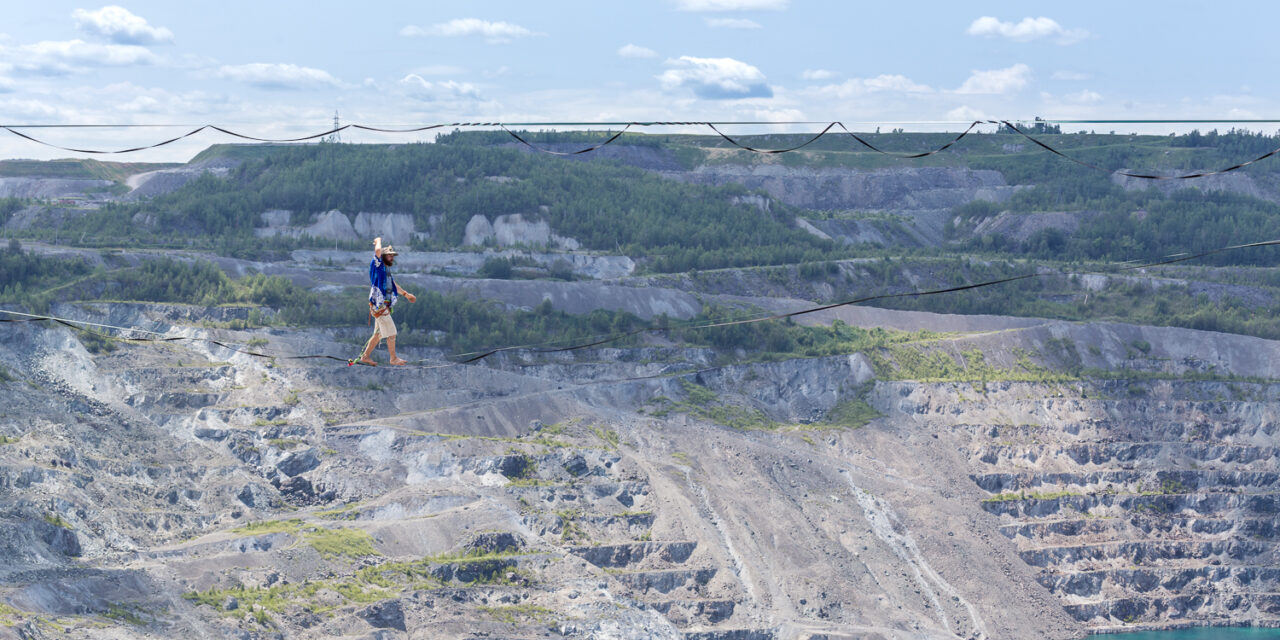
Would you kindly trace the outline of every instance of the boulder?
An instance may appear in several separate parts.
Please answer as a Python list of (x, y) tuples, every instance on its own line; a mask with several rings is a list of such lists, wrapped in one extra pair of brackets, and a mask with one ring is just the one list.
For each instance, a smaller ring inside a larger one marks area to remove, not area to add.
[(276, 464), (276, 468), (281, 472), (289, 476), (296, 476), (316, 468), (320, 463), (319, 455), (314, 448), (309, 448), (304, 450), (293, 452), (285, 456)]
[(477, 214), (472, 217), (466, 226), (464, 233), (464, 245), (471, 246), (477, 246), (482, 245), (494, 237), (494, 231), (492, 226), (485, 216)]
[(402, 631), (406, 631), (405, 618), (400, 600), (394, 599), (376, 603), (360, 611), (356, 614), (375, 628), (392, 628)]
[(355, 233), (364, 238), (382, 237), (385, 243), (398, 244), (407, 242), (415, 237), (416, 233), (415, 224), (412, 216), (401, 213), (378, 213), (360, 212), (356, 217), (353, 225)]

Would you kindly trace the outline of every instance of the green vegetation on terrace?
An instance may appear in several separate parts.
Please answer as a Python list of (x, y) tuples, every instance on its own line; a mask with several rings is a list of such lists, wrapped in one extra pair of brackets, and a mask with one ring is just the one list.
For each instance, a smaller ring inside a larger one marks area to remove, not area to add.
[[(320, 593), (324, 591), (339, 595), (344, 604), (366, 604), (394, 597), (406, 589), (436, 589), (452, 584), (458, 572), (445, 569), (466, 566), (466, 575), (473, 578), (468, 585), (501, 585), (529, 580), (518, 566), (518, 560), (524, 554), (472, 552), (456, 554), (443, 554), (409, 561), (385, 562), (364, 567), (349, 576), (261, 587), (244, 587), (216, 588), (184, 594), (184, 598), (197, 605), (208, 606), (228, 616), (243, 616), (247, 611), (260, 624), (267, 627), (275, 627), (272, 615), (283, 613), (287, 607), (296, 606), (313, 613), (324, 613), (342, 605), (320, 603), (332, 602), (332, 598)], [(234, 609), (225, 608), (231, 598), (237, 602)]]
[(0, 160), (0, 177), (28, 177), (122, 181), (130, 176), (140, 173), (176, 167), (182, 165), (171, 163), (135, 163), (107, 162), (89, 159), (47, 161), (25, 160)]
[(262, 535), (274, 533), (287, 533), (300, 537), (322, 555), (327, 558), (349, 557), (354, 558), (377, 555), (371, 535), (361, 529), (343, 528), (334, 529), (309, 525), (298, 519), (263, 521), (252, 523), (232, 530), (233, 533), (245, 535)]
[(651, 415), (661, 417), (673, 413), (684, 413), (700, 419), (724, 425), (739, 430), (776, 430), (784, 425), (770, 419), (761, 411), (753, 407), (724, 403), (714, 391), (704, 386), (684, 380), (679, 380), (687, 399), (678, 403), (662, 396), (657, 397), (650, 401), (648, 410)]
[(924, 382), (964, 382), (1009, 381), (1057, 382), (1075, 379), (1072, 375), (1052, 370), (1034, 362), (1028, 353), (1018, 351), (1015, 365), (1011, 367), (998, 367), (987, 362), (985, 353), (978, 349), (971, 349), (955, 354), (955, 348), (917, 343), (904, 345), (892, 345), (867, 353), (879, 379), (914, 380)]
[[(1249, 297), (1226, 286), (1213, 289), (1188, 285), (1180, 278), (1204, 271), (1150, 269), (1145, 272), (1107, 272), (1108, 266), (1098, 265), (1053, 263), (1037, 265), (999, 260), (983, 261), (963, 258), (880, 261), (864, 265), (871, 277), (858, 282), (863, 286), (848, 293), (848, 298), (920, 290), (909, 278), (928, 274), (942, 287), (988, 281), (1045, 270), (1046, 275), (993, 286), (940, 295), (899, 298), (875, 301), (876, 307), (958, 314), (987, 314), (1083, 321), (1112, 321), (1155, 326), (1169, 326), (1280, 339), (1280, 274), (1273, 270), (1252, 270)], [(1095, 276), (1059, 275), (1064, 271), (1096, 272)]]
[(49, 296), (52, 290), (63, 285), (69, 279), (79, 277), (91, 271), (87, 263), (79, 260), (64, 260), (23, 252), (18, 241), (11, 239), (4, 248), (0, 250), (0, 302), (29, 302), (34, 298)]
[(0, 225), (5, 224), (13, 214), (29, 204), (28, 200), (22, 198), (10, 197), (0, 198)]
[(852, 353), (897, 343), (937, 338), (939, 334), (926, 331), (908, 332), (878, 328), (866, 329), (849, 325), (837, 319), (830, 326), (803, 326), (789, 320), (750, 323), (708, 328), (692, 328), (697, 325), (708, 324), (759, 317), (758, 313), (721, 307), (713, 307), (686, 323), (671, 323), (660, 317), (656, 323), (657, 327), (670, 326), (669, 335), (687, 344), (710, 346), (720, 350), (740, 350), (746, 352), (753, 361), (773, 360), (800, 356), (817, 357)]

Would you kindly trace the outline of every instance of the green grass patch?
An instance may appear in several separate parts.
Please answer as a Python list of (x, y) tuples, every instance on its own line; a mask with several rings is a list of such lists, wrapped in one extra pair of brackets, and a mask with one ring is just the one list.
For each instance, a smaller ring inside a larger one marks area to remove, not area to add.
[(14, 436), (0, 435), (0, 445), (14, 444), (20, 441), (21, 436)]
[(289, 519), (257, 522), (233, 529), (233, 533), (245, 535), (259, 535), (275, 533), (286, 533), (300, 537), (326, 558), (349, 557), (355, 558), (377, 554), (371, 536), (363, 530), (349, 528), (331, 529), (309, 525), (300, 519)]
[(561, 541), (565, 543), (571, 543), (577, 541), (586, 541), (588, 538), (586, 531), (581, 525), (580, 520), (583, 515), (581, 511), (569, 510), (562, 510), (555, 513), (560, 520), (562, 528)]
[(354, 520), (358, 518), (361, 508), (358, 503), (353, 503), (337, 508), (316, 512), (316, 516), (322, 518), (332, 520)]
[(868, 354), (878, 378), (889, 380), (912, 380), (922, 382), (969, 382), (984, 383), (990, 381), (1042, 382), (1061, 382), (1079, 379), (1079, 376), (1051, 370), (1032, 361), (1031, 355), (1023, 350), (1015, 350), (1016, 364), (1012, 367), (998, 367), (987, 362), (985, 353), (977, 348), (954, 354), (937, 345), (914, 344), (910, 345), (891, 345)]
[(45, 513), (43, 519), (46, 523), (69, 530), (74, 528), (58, 514), (54, 513)]
[(573, 445), (564, 441), (541, 436), (535, 437), (510, 437), (488, 436), (478, 436), (442, 433), (436, 432), (417, 431), (412, 434), (423, 436), (437, 437), (446, 442), (467, 439), (513, 444), (524, 444), (541, 446), (549, 448), (557, 448), (572, 447)]
[(276, 520), (255, 522), (233, 529), (232, 533), (247, 535), (258, 535), (276, 533), (281, 533), (298, 534), (306, 524), (300, 519), (289, 519), (287, 520)]
[(830, 410), (826, 418), (826, 423), (835, 426), (857, 429), (884, 415), (862, 399), (853, 399), (840, 402)]
[(704, 420), (717, 423), (738, 430), (775, 430), (784, 425), (770, 419), (761, 411), (752, 407), (724, 404), (714, 391), (696, 383), (681, 380), (680, 383), (686, 395), (686, 400), (682, 402), (675, 402), (663, 396), (656, 397), (648, 402), (648, 414), (657, 417), (663, 417), (673, 412), (682, 413)]
[(1086, 495), (1081, 493), (1068, 491), (1057, 491), (1055, 492), (1004, 492), (983, 500), (983, 502), (1006, 502), (1028, 500), (1053, 500), (1065, 497), (1078, 496)]
[(344, 556), (354, 558), (378, 554), (373, 545), (373, 539), (365, 530), (346, 528), (338, 529), (312, 528), (302, 531), (303, 538), (323, 556), (330, 559)]
[(590, 431), (598, 438), (602, 441), (605, 442), (609, 449), (617, 450), (620, 443), (620, 437), (616, 431), (610, 428), (604, 427), (589, 426)]
[(110, 604), (108, 611), (101, 613), (102, 617), (113, 620), (126, 623), (133, 626), (145, 626), (146, 621), (133, 610), (120, 604)]
[(20, 623), (23, 616), (21, 611), (0, 601), (0, 626), (11, 627)]
[(523, 621), (531, 621), (539, 623), (548, 623), (556, 617), (556, 611), (546, 608), (528, 604), (521, 605), (480, 606), (479, 610), (492, 617), (499, 622), (514, 626)]
[[(336, 592), (350, 604), (365, 604), (394, 597), (406, 589), (436, 589), (447, 585), (432, 574), (439, 566), (479, 563), (493, 563), (478, 573), (479, 577), (472, 584), (506, 584), (508, 572), (523, 575), (506, 561), (526, 554), (512, 552), (492, 553), (478, 551), (442, 554), (409, 561), (386, 562), (360, 569), (348, 577), (260, 587), (239, 586), (188, 593), (182, 597), (197, 605), (208, 606), (226, 616), (241, 617), (248, 613), (264, 626), (274, 627), (271, 614), (279, 614), (292, 604), (315, 613), (328, 611), (332, 606), (322, 606), (317, 601), (317, 594), (322, 590)], [(224, 606), (231, 597), (239, 604), (235, 610), (227, 610)]]

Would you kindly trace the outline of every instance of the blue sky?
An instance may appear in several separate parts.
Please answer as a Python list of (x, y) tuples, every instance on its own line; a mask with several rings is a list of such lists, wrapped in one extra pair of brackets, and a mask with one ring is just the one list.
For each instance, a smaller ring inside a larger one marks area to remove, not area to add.
[[(344, 122), (411, 124), (461, 121), (798, 120), (879, 122), (971, 120), (977, 118), (1276, 118), (1277, 88), (1267, 81), (1280, 56), (1273, 34), (1280, 4), (1236, 3), (1215, 7), (1193, 2), (817, 2), (810, 0), (741, 0), (381, 2), (356, 3), (283, 1), (166, 2), (125, 0), (119, 5), (50, 0), (10, 4), (0, 28), (0, 122), (6, 124), (213, 123), (264, 137), (296, 135), (324, 129), (338, 110)], [(165, 138), (172, 130), (29, 130), (65, 145), (116, 148)], [(204, 135), (169, 148), (111, 159), (181, 161), (224, 136)], [(52, 158), (77, 155), (44, 149), (3, 132), (0, 157)], [(411, 138), (363, 134), (348, 139), (391, 142)]]

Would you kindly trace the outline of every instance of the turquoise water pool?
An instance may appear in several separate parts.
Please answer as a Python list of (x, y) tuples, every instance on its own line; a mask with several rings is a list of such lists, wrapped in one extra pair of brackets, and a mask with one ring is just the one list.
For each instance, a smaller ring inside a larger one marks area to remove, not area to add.
[(1121, 634), (1095, 635), (1089, 636), (1089, 640), (1280, 640), (1280, 629), (1239, 628), (1225, 627), (1215, 628), (1197, 628), (1180, 630), (1139, 632)]

